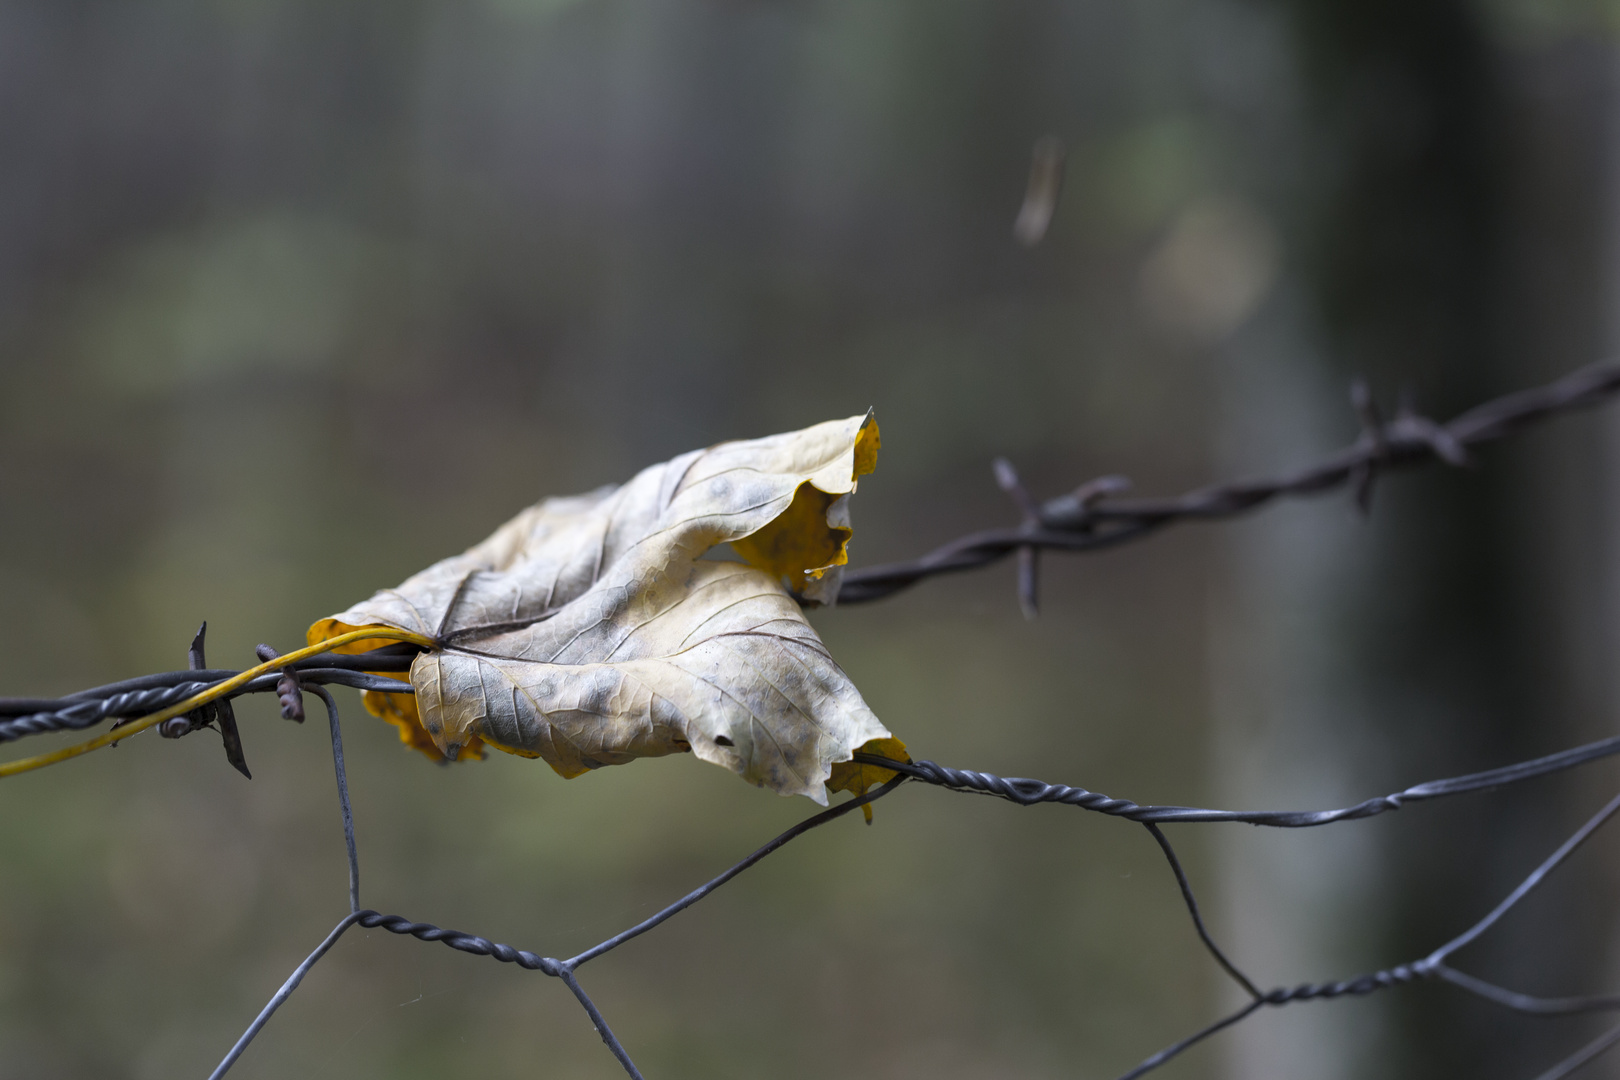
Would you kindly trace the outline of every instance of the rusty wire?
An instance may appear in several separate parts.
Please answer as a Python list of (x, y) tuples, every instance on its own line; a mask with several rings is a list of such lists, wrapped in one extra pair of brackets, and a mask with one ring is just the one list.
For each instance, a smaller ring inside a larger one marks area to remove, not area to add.
[[(889, 768), (895, 775), (887, 783), (807, 818), (651, 917), (566, 960), (360, 906), (358, 855), (345, 770), (338, 708), (326, 684), (411, 693), (410, 684), (372, 672), (404, 672), (417, 650), (395, 645), (371, 654), (312, 657), (245, 685), (237, 693), (277, 692), (285, 715), (302, 717), (301, 694), (314, 693), (325, 704), (349, 871), (349, 911), (280, 987), (209, 1078), (223, 1077), (307, 973), (356, 924), (507, 962), (557, 978), (574, 994), (610, 1052), (633, 1079), (642, 1075), (575, 973), (581, 966), (659, 926), (799, 836), (909, 785), (991, 796), (1026, 807), (1052, 803), (1142, 823), (1167, 860), (1199, 939), (1215, 961), (1249, 998), (1241, 1008), (1153, 1054), (1119, 1078), (1133, 1080), (1263, 1008), (1373, 993), (1421, 981), (1442, 981), (1505, 1009), (1537, 1017), (1620, 1010), (1620, 994), (1549, 998), (1523, 994), (1470, 976), (1449, 964), (1450, 957), (1488, 931), (1620, 811), (1618, 794), (1549, 855), (1486, 915), (1422, 958), (1355, 977), (1262, 990), (1218, 945), (1202, 917), (1191, 882), (1161, 825), (1228, 822), (1301, 829), (1357, 820), (1425, 801), (1523, 782), (1620, 754), (1620, 736), (1475, 774), (1424, 783), (1343, 808), (1313, 811), (1235, 811), (1139, 804), (1068, 785), (858, 754), (861, 763)], [(850, 572), (839, 595), (841, 604), (877, 600), (932, 576), (985, 566), (1015, 552), (1020, 553), (1019, 598), (1027, 613), (1034, 613), (1038, 550), (1092, 551), (1140, 539), (1179, 521), (1231, 518), (1279, 498), (1317, 494), (1349, 484), (1365, 508), (1378, 475), (1390, 469), (1432, 462), (1466, 465), (1468, 448), (1620, 393), (1620, 366), (1589, 366), (1547, 386), (1495, 399), (1440, 425), (1404, 408), (1391, 422), (1382, 421), (1363, 387), (1351, 394), (1365, 428), (1355, 444), (1308, 468), (1273, 478), (1210, 486), (1170, 500), (1115, 500), (1125, 483), (1111, 476), (1082, 486), (1069, 495), (1037, 504), (1008, 463), (998, 462), (997, 477), (1024, 514), (1022, 527), (974, 533), (912, 561)], [(110, 718), (137, 716), (180, 700), (238, 673), (204, 668), (200, 630), (186, 670), (156, 674), (54, 699), (0, 698), (0, 743), (50, 731), (76, 730)], [(1562, 1080), (1620, 1043), (1619, 1025), (1543, 1072), (1536, 1080)], [(214, 725), (224, 736), (229, 705), (171, 720), (159, 733), (172, 738)], [(246, 773), (238, 742), (232, 763)]]

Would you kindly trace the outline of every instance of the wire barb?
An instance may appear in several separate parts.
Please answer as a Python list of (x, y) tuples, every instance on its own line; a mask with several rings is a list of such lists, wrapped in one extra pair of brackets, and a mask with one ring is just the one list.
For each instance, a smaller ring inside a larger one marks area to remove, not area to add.
[[(245, 755), (235, 714), (228, 698), (221, 698), (193, 712), (190, 726), (192, 730), (212, 722), (218, 725), (228, 763), (248, 779), (252, 778), (245, 760)], [(189, 665), (192, 670), (201, 671), (206, 669), (204, 642), (207, 626), (206, 620), (200, 626), (188, 652)], [(173, 724), (173, 719), (164, 724)], [(164, 733), (160, 725), (160, 735)]]
[(1351, 383), (1350, 394), (1352, 405), (1361, 421), (1363, 432), (1362, 438), (1371, 445), (1372, 455), (1356, 465), (1350, 478), (1357, 507), (1364, 516), (1370, 515), (1378, 468), (1386, 458), (1388, 451), (1383, 420), (1368, 383), (1364, 377), (1359, 376)]
[[(1042, 524), (1040, 506), (1023, 484), (1011, 462), (1005, 458), (998, 458), (993, 461), (993, 469), (998, 484), (1013, 500), (1023, 515), (1022, 529), (1028, 532), (1038, 532)], [(1038, 572), (1039, 548), (1026, 543), (1018, 548), (1018, 598), (1022, 614), (1027, 621), (1034, 621), (1038, 615)]]
[[(276, 692), (278, 696), (282, 718), (300, 723), (304, 723), (305, 715), (302, 702), (302, 688), (296, 670), (292, 668), (285, 668), (276, 682)], [(277, 659), (280, 655), (277, 650), (266, 644), (259, 644), (255, 651), (260, 660), (267, 662)]]

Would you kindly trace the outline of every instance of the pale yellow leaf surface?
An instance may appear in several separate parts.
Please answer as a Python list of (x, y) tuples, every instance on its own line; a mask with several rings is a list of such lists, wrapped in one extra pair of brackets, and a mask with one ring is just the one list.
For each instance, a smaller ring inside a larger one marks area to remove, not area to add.
[[(634, 759), (687, 751), (783, 794), (804, 794), (824, 804), (833, 766), (870, 741), (903, 749), (872, 713), (805, 619), (799, 601), (832, 602), (850, 535), (848, 503), (860, 476), (875, 468), (879, 431), (869, 414), (761, 439), (723, 443), (644, 470), (626, 484), (577, 497), (548, 499), (522, 512), (483, 542), (309, 628), (311, 645), (355, 628), (382, 625), (423, 633), (441, 644), (417, 659), (409, 673), (416, 695), (367, 694), (368, 708), (399, 725), (402, 741), (437, 757), (479, 756), (483, 745), (544, 760), (565, 777)], [(874, 769), (841, 772), (835, 786), (859, 792)], [(745, 563), (704, 560), (704, 553), (729, 542)]]

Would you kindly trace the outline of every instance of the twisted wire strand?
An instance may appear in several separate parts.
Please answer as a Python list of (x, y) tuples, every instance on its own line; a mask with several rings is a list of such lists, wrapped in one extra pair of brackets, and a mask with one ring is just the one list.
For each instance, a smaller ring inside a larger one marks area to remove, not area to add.
[[(1207, 486), (1172, 498), (1122, 499), (1113, 496), (1127, 484), (1118, 477), (1106, 477), (1032, 507), (1020, 506), (1025, 522), (1017, 527), (983, 530), (955, 539), (915, 559), (845, 571), (837, 598), (839, 604), (867, 603), (882, 599), (931, 577), (982, 568), (1012, 554), (1046, 549), (1071, 552), (1100, 550), (1144, 538), (1176, 523), (1234, 518), (1281, 498), (1314, 496), (1354, 483), (1360, 501), (1365, 508), (1374, 478), (1382, 472), (1438, 462), (1452, 466), (1469, 465), (1468, 447), (1501, 439), (1548, 419), (1605, 401), (1620, 391), (1620, 365), (1597, 364), (1581, 368), (1545, 386), (1514, 392), (1473, 407), (1445, 424), (1407, 412), (1386, 423), (1364, 410), (1365, 429), (1353, 444), (1310, 466), (1272, 477), (1243, 479)], [(1020, 575), (1020, 599), (1028, 613), (1033, 607), (1033, 562)], [(1022, 491), (1009, 465), (998, 463), (998, 479), (1006, 491)]]
[[(0, 697), (0, 718), (63, 709), (82, 701), (106, 698), (121, 692), (171, 686), (177, 683), (198, 680), (211, 684), (238, 675), (239, 671), (232, 669), (206, 669), (187, 668), (137, 677), (81, 691), (55, 699)], [(395, 644), (367, 652), (349, 654), (323, 653), (292, 662), (289, 666), (302, 674), (311, 670), (357, 672), (406, 672), (421, 649), (413, 645)]]
[(374, 910), (365, 909), (358, 912), (357, 922), (366, 929), (376, 928), (404, 936), (410, 936), (425, 942), (440, 942), (453, 949), (475, 955), (487, 956), (504, 963), (514, 963), (520, 967), (558, 977), (562, 974), (563, 966), (560, 961), (507, 945), (493, 942), (481, 936), (439, 927), (429, 923), (413, 921), (403, 916), (382, 914)]
[[(640, 1072), (572, 971), (584, 960), (559, 961), (481, 937), (359, 907), (359, 865), (343, 750), (339, 709), (330, 692), (303, 673), (301, 689), (315, 693), (326, 706), (340, 809), (348, 859), (350, 912), (317, 948), (295, 971), (265, 1006), (210, 1076), (210, 1080), (221, 1080), (308, 972), (350, 927), (357, 924), (430, 941), (438, 941), (465, 953), (486, 956), (560, 978), (578, 999), (604, 1043), (633, 1080), (644, 1080)], [(813, 823), (802, 823), (710, 884), (713, 888), (821, 821), (812, 819)], [(898, 777), (883, 791), (834, 809), (844, 812), (891, 790), (903, 779)], [(692, 897), (665, 910), (664, 919), (696, 900)], [(273, 688), (272, 675), (248, 684), (266, 683), (266, 689)], [(815, 817), (830, 821), (839, 814), (823, 814)]]
[[(1294, 1003), (1363, 995), (1419, 981), (1438, 978), (1485, 999), (1526, 1015), (1549, 1016), (1620, 1010), (1620, 995), (1544, 998), (1520, 994), (1457, 971), (1446, 963), (1446, 958), (1478, 938), (1535, 889), (1620, 811), (1620, 795), (1616, 795), (1537, 866), (1508, 896), (1477, 922), (1420, 960), (1343, 980), (1279, 987), (1261, 994), (1250, 980), (1230, 964), (1203, 927), (1191, 889), (1170, 844), (1154, 826), (1149, 825), (1175, 872), (1204, 946), (1252, 996), (1247, 1006), (1164, 1048), (1121, 1076), (1119, 1080), (1132, 1080), (1164, 1064), (1207, 1037), (1244, 1019), (1262, 1006), (1278, 1007)], [(1575, 1061), (1569, 1071), (1588, 1062), (1614, 1044), (1599, 1040), (1556, 1069)]]
[[(438, 942), (462, 952), (485, 956), (561, 979), (581, 1002), (601, 1038), (633, 1080), (643, 1080), (638, 1069), (574, 974), (578, 967), (657, 926), (698, 901), (800, 835), (843, 816), (894, 791), (906, 778), (897, 776), (888, 783), (805, 819), (660, 912), (568, 960), (560, 960), (497, 942), (481, 936), (358, 907), (324, 945), (321, 954), (349, 924), (375, 928), (427, 942)], [(254, 1022), (210, 1080), (217, 1080), (227, 1070), (291, 991), (284, 987)], [(341, 792), (346, 792), (339, 737), (334, 733), (334, 760)], [(288, 983), (293, 986), (320, 956), (311, 956)], [(352, 857), (352, 818), (345, 817), (344, 826)], [(329, 704), (335, 733), (337, 729), (335, 704)], [(351, 882), (357, 883), (358, 867), (351, 863)], [(351, 901), (357, 904), (357, 884), (351, 886)]]
[[(1117, 1080), (1133, 1080), (1160, 1067), (1203, 1040), (1247, 1018), (1262, 1007), (1365, 994), (1437, 976), (1521, 1013), (1540, 1015), (1566, 1015), (1579, 1012), (1620, 1009), (1620, 998), (1610, 996), (1585, 998), (1543, 999), (1513, 994), (1439, 964), (1420, 962), (1333, 983), (1311, 984), (1273, 990), (1253, 1000), (1234, 1012), (1157, 1052), (1120, 1076)], [(1535, 1080), (1560, 1080), (1620, 1043), (1620, 1027), (1614, 1028)]]
[(1142, 823), (1234, 822), (1284, 828), (1305, 828), (1370, 817), (1413, 803), (1496, 787), (1558, 772), (1620, 753), (1620, 735), (1539, 758), (1473, 774), (1427, 782), (1343, 808), (1312, 811), (1237, 811), (1176, 806), (1144, 805), (1077, 787), (1027, 778), (1005, 778), (992, 773), (952, 768), (922, 759), (906, 762), (858, 752), (852, 756), (858, 762), (893, 770), (921, 782), (951, 790), (993, 796), (1026, 806), (1054, 802)]
[(577, 997), (604, 1042), (634, 1080), (642, 1080), (642, 1076), (600, 1012), (573, 974), (574, 963), (561, 961), (476, 935), (369, 909), (352, 911), (281, 988), (209, 1079), (219, 1080), (235, 1062), (274, 1012), (296, 987), (313, 964), (319, 960), (343, 932), (354, 924), (369, 929), (380, 929), (426, 942), (438, 942), (464, 953), (484, 956), (561, 979)]
[[(234, 671), (210, 672), (183, 672), (187, 675), (219, 676), (202, 680), (195, 679), (144, 689), (123, 690), (104, 697), (77, 701), (59, 708), (0, 720), (0, 743), (49, 732), (81, 730), (110, 718), (145, 715), (184, 700), (238, 673)], [(317, 685), (332, 684), (386, 692), (411, 692), (410, 684), (356, 670), (322, 667), (301, 669), (299, 675), (304, 682)], [(255, 679), (227, 696), (227, 700), (245, 694), (273, 691), (280, 677), (278, 673)]]
[(44, 711), (0, 721), (0, 743), (54, 731), (82, 730), (111, 717), (129, 715), (140, 715), (158, 710), (190, 697), (213, 685), (212, 681), (187, 681), (172, 686), (122, 692), (100, 700), (83, 701), (54, 711)]

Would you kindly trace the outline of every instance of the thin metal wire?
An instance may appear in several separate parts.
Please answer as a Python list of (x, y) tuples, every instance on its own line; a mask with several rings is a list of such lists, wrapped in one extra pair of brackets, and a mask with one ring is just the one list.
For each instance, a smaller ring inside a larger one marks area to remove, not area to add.
[(1264, 996), (1251, 979), (1235, 966), (1215, 942), (1204, 922), (1191, 885), (1175, 852), (1167, 837), (1155, 823), (1147, 822), (1145, 826), (1158, 844), (1166, 857), (1176, 879), (1197, 934), (1207, 950), (1227, 974), (1242, 987), (1251, 998), (1258, 1000)]
[(860, 806), (868, 805), (894, 791), (903, 781), (903, 777), (896, 777), (887, 783), (862, 795), (814, 815), (789, 829), (724, 872), (649, 918), (570, 959), (566, 964), (571, 970), (646, 932), (702, 899), (739, 874), (803, 833), (839, 818)]
[[(339, 712), (334, 698), (322, 685), (310, 685), (305, 687), (321, 698), (327, 709), (340, 810), (348, 857), (350, 913), (334, 929), (322, 943), (298, 968), (254, 1020), (210, 1076), (209, 1080), (221, 1080), (274, 1013), (299, 984), (307, 972), (332, 946), (347, 929), (368, 914), (359, 908), (359, 874), (357, 850), (342, 745)], [(280, 675), (268, 675), (247, 684), (266, 683), (259, 692), (273, 689)]]
[(642, 1076), (612, 1031), (596, 1005), (586, 993), (571, 970), (565, 970), (559, 974), (562, 980), (574, 994), (586, 1011), (598, 1033), (605, 1044), (624, 1068), (632, 1080), (643, 1080)]
[(335, 700), (325, 686), (309, 685), (304, 688), (315, 694), (324, 702), (328, 715), (337, 788), (349, 866), (349, 895), (351, 912), (359, 912), (359, 869), (352, 810), (346, 776), (339, 713)]
[(1541, 997), (1514, 992), (1441, 964), (1434, 967), (1436, 976), (1472, 994), (1518, 1012), (1542, 1015), (1564, 1015), (1620, 1009), (1620, 995), (1599, 995), (1553, 998)]
[(1267, 1003), (1262, 1000), (1254, 1000), (1233, 1013), (1209, 1025), (1197, 1032), (1161, 1050), (1120, 1076), (1117, 1080), (1133, 1080), (1157, 1068), (1208, 1037), (1245, 1019)]
[(1562, 1080), (1596, 1059), (1620, 1043), (1620, 1026), (1616, 1026), (1568, 1058), (1538, 1076), (1535, 1080)]
[(1620, 795), (1616, 795), (1552, 854), (1507, 897), (1471, 928), (1433, 952), (1425, 962), (1431, 964), (1442, 964), (1450, 954), (1459, 950), (1478, 938), (1541, 883), (1549, 874), (1583, 844), (1620, 809)]
[(362, 913), (350, 912), (334, 928), (323, 941), (297, 968), (271, 999), (211, 1074), (208, 1080), (220, 1080), (236, 1062), (248, 1046), (273, 1015), (298, 986), (311, 968), (318, 962), (346, 931), (360, 919)]
[(1432, 781), (1340, 809), (1309, 811), (1237, 811), (1174, 806), (1144, 805), (1076, 787), (1027, 778), (1005, 778), (986, 772), (956, 769), (921, 759), (907, 762), (856, 752), (854, 761), (899, 772), (921, 782), (959, 792), (993, 796), (1026, 806), (1044, 803), (1057, 803), (1144, 823), (1234, 822), (1281, 828), (1305, 828), (1370, 817), (1413, 803), (1498, 787), (1558, 772), (1620, 753), (1620, 737), (1612, 737), (1526, 762), (1458, 777)]

